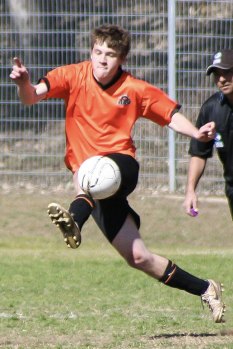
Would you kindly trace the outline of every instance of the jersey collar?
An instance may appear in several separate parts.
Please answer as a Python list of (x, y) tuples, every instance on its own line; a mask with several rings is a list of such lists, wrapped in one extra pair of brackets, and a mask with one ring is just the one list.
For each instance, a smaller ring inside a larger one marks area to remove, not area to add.
[(100, 87), (104, 90), (108, 89), (110, 87), (115, 84), (122, 74), (123, 72), (122, 67), (120, 66), (115, 76), (108, 84), (104, 85), (97, 81), (95, 77), (94, 76), (93, 74), (94, 79)]

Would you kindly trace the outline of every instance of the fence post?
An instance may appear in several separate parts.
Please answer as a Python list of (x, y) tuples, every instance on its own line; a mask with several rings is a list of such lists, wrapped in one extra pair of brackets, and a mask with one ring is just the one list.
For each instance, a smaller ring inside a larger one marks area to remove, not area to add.
[[(175, 24), (176, 14), (176, 0), (168, 0), (168, 93), (171, 98), (175, 100), (176, 98), (176, 65), (175, 61), (176, 57), (176, 48), (175, 44), (176, 38), (176, 28)], [(168, 161), (169, 165), (169, 191), (174, 192), (176, 188), (176, 182), (175, 159), (175, 134), (173, 130), (169, 129), (168, 135), (169, 151), (169, 157)]]

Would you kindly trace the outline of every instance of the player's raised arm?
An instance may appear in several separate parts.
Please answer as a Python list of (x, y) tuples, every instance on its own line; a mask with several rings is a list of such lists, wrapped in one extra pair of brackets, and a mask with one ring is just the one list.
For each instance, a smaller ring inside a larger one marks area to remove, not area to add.
[(215, 137), (215, 124), (214, 122), (210, 122), (204, 125), (199, 129), (198, 129), (182, 114), (178, 112), (172, 116), (172, 120), (168, 126), (177, 132), (198, 140), (203, 142), (207, 142), (211, 140)]
[(35, 85), (31, 84), (30, 77), (27, 69), (22, 63), (18, 57), (14, 57), (16, 58), (13, 58), (13, 65), (10, 77), (15, 84), (17, 85), (18, 89), (18, 94), (20, 99), (22, 103), (26, 105), (30, 105), (35, 104), (44, 98), (48, 90), (46, 84), (42, 82), (41, 84)]

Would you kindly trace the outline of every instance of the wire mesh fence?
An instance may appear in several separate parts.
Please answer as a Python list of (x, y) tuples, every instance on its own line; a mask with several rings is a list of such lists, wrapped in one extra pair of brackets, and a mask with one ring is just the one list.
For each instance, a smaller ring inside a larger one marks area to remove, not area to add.
[[(42, 188), (49, 188), (69, 185), (71, 177), (63, 162), (65, 147), (64, 120), (64, 106), (61, 100), (44, 101), (32, 107), (22, 106), (18, 100), (16, 87), (9, 79), (13, 56), (20, 57), (29, 70), (34, 83), (48, 71), (58, 66), (90, 59), (90, 33), (93, 28), (104, 23), (118, 24), (129, 30), (132, 37), (132, 49), (127, 61), (126, 67), (132, 74), (149, 82), (168, 92), (168, 35), (168, 0), (142, 0), (81, 0), (77, 1), (19, 0), (0, 0), (0, 34), (1, 48), (0, 57), (1, 61), (0, 88), (1, 103), (0, 110), (0, 175), (2, 187), (36, 186)], [(175, 28), (176, 47), (175, 51), (176, 63), (174, 70), (176, 81), (176, 98), (182, 105), (182, 112), (195, 122), (200, 107), (206, 98), (212, 94), (215, 88), (210, 78), (205, 76), (205, 70), (209, 63), (214, 52), (223, 48), (232, 47), (233, 35), (233, 1), (198, 1), (174, 0), (176, 9)], [(168, 130), (141, 118), (133, 129), (133, 136), (137, 149), (137, 157), (140, 163), (140, 188), (155, 191), (169, 191)], [(187, 172), (189, 139), (176, 134), (175, 143), (175, 171), (176, 190), (183, 193)], [(201, 183), (200, 190), (213, 194), (223, 194), (222, 168), (216, 156), (208, 162), (206, 173)]]

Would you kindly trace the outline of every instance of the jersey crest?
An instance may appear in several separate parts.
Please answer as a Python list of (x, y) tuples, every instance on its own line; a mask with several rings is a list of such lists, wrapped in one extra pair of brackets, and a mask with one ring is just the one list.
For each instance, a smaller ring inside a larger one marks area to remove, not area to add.
[(120, 105), (128, 105), (132, 102), (131, 101), (127, 95), (123, 95), (119, 98), (118, 103)]

